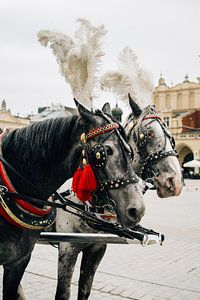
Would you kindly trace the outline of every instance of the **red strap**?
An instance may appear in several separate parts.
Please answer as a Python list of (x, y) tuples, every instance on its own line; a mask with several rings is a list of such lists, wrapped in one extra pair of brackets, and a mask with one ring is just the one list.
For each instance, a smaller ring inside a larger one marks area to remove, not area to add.
[[(52, 209), (51, 207), (48, 209), (41, 209), (34, 206), (28, 203), (23, 200), (15, 198), (15, 200), (19, 206), (20, 206), (27, 211), (33, 214), (40, 216), (44, 216), (50, 213)], [(0, 175), (3, 181), (3, 182), (10, 192), (12, 192), (16, 193), (16, 191), (13, 186), (9, 179), (6, 175), (6, 172), (2, 163), (1, 161), (0, 163)], [(0, 210), (0, 213), (3, 217), (3, 215)]]
[(117, 123), (111, 123), (109, 124), (108, 124), (104, 126), (96, 128), (88, 133), (87, 132), (86, 138), (89, 139), (97, 136), (104, 133), (112, 130), (115, 129), (119, 128), (119, 124)]
[(144, 121), (142, 120), (153, 119), (160, 119), (161, 121), (161, 119), (158, 115), (150, 114), (146, 116), (141, 120)]

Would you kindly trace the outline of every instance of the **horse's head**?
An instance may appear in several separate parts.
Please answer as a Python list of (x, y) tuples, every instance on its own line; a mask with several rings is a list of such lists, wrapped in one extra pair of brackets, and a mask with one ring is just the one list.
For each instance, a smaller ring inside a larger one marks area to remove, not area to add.
[(129, 97), (129, 102), (133, 113), (130, 115), (126, 125), (125, 126), (129, 141), (134, 150), (137, 149), (136, 155), (133, 161), (133, 166), (136, 171), (143, 179), (152, 178), (157, 191), (158, 196), (162, 198), (179, 195), (183, 185), (182, 175), (180, 166), (175, 148), (175, 141), (163, 122), (157, 114), (153, 105), (150, 105), (142, 111), (138, 105)]
[(102, 197), (108, 197), (115, 207), (117, 215), (122, 226), (127, 227), (132, 227), (138, 223), (143, 215), (145, 210), (141, 186), (138, 176), (134, 172), (131, 162), (132, 158), (132, 150), (128, 143), (127, 143), (123, 128), (117, 123), (113, 121), (110, 115), (98, 110), (93, 113), (80, 104), (76, 102), (79, 113), (84, 124), (82, 131), (85, 135), (85, 139), (83, 147), (84, 154), (92, 167), (94, 171), (97, 182), (98, 188)]

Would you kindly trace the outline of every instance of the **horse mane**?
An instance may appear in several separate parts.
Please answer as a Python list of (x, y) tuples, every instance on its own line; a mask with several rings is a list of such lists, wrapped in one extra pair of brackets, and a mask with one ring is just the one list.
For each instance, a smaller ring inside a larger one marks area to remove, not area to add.
[(38, 163), (38, 159), (42, 160), (43, 164), (48, 161), (51, 157), (55, 157), (54, 162), (60, 161), (66, 157), (66, 153), (70, 150), (71, 143), (69, 143), (73, 138), (73, 132), (77, 129), (78, 123), (78, 115), (72, 115), (74, 116), (67, 117), (50, 119), (29, 125), (29, 126), (19, 129), (14, 130), (6, 135), (3, 140), (2, 149), (4, 157), (7, 159), (11, 158), (13, 162), (14, 156), (20, 157), (20, 161), (31, 162), (32, 165), (34, 162)]

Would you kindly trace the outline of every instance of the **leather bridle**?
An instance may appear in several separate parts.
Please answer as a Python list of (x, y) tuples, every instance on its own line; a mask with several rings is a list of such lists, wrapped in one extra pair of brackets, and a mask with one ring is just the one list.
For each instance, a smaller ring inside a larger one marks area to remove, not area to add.
[[(155, 113), (154, 106), (150, 105), (148, 108), (147, 114), (133, 124), (128, 134), (128, 141), (132, 137), (139, 151), (139, 154), (141, 158), (141, 165), (142, 165), (140, 173), (141, 178), (145, 180), (150, 177), (154, 177), (155, 175), (152, 169), (152, 165), (157, 163), (160, 160), (168, 156), (173, 156), (178, 157), (178, 154), (175, 148), (175, 141), (174, 139), (167, 129), (165, 124), (164, 124), (159, 116)], [(161, 150), (157, 151), (152, 154), (147, 154), (146, 147), (147, 143), (155, 138), (149, 134), (148, 126), (153, 122), (158, 122), (164, 134), (165, 141), (163, 146)], [(167, 137), (173, 150), (166, 151), (167, 141)], [(149, 120), (151, 121), (143, 126), (143, 121)], [(136, 131), (136, 127), (139, 123), (138, 129)]]
[[(121, 125), (119, 123), (113, 122), (111, 118), (107, 115), (98, 110), (97, 110), (95, 115), (99, 115), (109, 122), (109, 123), (103, 126), (88, 132), (85, 136), (85, 141), (82, 141), (82, 145), (84, 153), (87, 152), (86, 156), (89, 160), (94, 171), (96, 177), (98, 181), (98, 186), (101, 191), (105, 190), (107, 191), (113, 189), (118, 189), (132, 183), (137, 183), (139, 180), (136, 174), (131, 177), (111, 179), (113, 180), (102, 181), (99, 177), (98, 172), (99, 169), (104, 169), (106, 166), (108, 158), (105, 147), (103, 143), (108, 139), (110, 135), (114, 132), (117, 134), (124, 158), (124, 162), (126, 163), (127, 173), (130, 166), (130, 162), (127, 157), (127, 153), (130, 159), (134, 158), (133, 157), (133, 151), (130, 145), (126, 141), (120, 132)], [(93, 146), (92, 147), (89, 140), (93, 138), (102, 134), (102, 139), (100, 139), (98, 143)]]

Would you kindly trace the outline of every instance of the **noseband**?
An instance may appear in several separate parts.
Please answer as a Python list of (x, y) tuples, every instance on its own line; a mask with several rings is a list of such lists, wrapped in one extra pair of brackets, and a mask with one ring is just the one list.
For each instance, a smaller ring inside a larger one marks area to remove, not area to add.
[[(151, 105), (149, 108), (149, 112), (143, 117), (141, 121), (141, 125), (138, 130), (138, 134), (137, 136), (135, 130), (133, 134), (133, 139), (135, 142), (139, 150), (142, 160), (141, 176), (144, 180), (145, 179), (147, 178), (149, 173), (152, 173), (151, 166), (153, 164), (155, 164), (160, 160), (168, 156), (173, 156), (178, 157), (178, 154), (175, 148), (175, 141), (167, 129), (165, 124), (164, 124), (159, 116), (155, 114), (155, 110)], [(152, 140), (153, 140), (154, 136), (153, 137), (148, 129), (149, 124), (153, 122), (157, 121), (160, 125), (163, 132), (164, 133), (165, 141), (164, 145), (161, 150), (149, 155), (146, 150), (146, 144)], [(167, 141), (167, 137), (169, 140), (170, 144), (172, 148), (172, 150), (168, 151), (164, 150), (166, 149)], [(149, 119), (150, 120), (151, 120), (149, 123), (144, 126), (142, 126), (142, 122)], [(137, 124), (139, 122), (136, 122), (131, 129), (129, 133), (129, 139), (130, 137), (131, 132)], [(154, 173), (153, 176), (155, 175)]]

